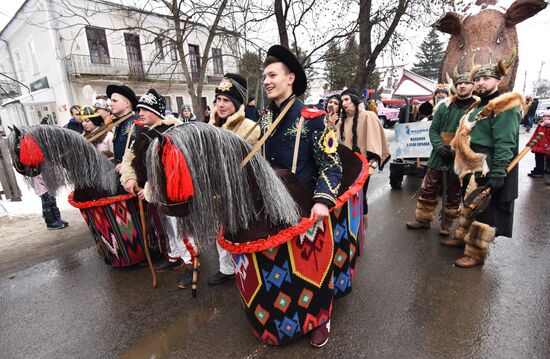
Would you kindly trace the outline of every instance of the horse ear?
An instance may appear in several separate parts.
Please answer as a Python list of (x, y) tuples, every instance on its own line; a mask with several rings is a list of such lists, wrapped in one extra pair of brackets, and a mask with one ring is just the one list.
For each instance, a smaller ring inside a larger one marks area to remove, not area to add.
[(507, 27), (512, 27), (521, 22), (535, 15), (539, 12), (546, 8), (548, 4), (546, 0), (517, 0), (507, 9), (505, 16), (505, 23)]
[(460, 35), (462, 26), (462, 21), (461, 16), (456, 13), (452, 12), (447, 12), (434, 23), (432, 27), (442, 32), (447, 33), (451, 35)]
[(16, 137), (20, 137), (21, 136), (21, 132), (14, 124), (13, 129), (14, 133), (15, 132)]

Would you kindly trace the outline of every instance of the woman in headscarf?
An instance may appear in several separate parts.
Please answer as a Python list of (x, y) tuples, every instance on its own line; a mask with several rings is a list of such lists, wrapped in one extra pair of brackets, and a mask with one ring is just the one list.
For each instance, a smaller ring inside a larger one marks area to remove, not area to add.
[[(336, 124), (337, 136), (345, 146), (362, 155), (368, 159), (370, 168), (369, 172), (372, 174), (376, 168), (382, 169), (385, 164), (390, 158), (389, 149), (384, 130), (377, 116), (374, 112), (365, 110), (358, 93), (351, 89), (347, 89), (341, 93), (341, 112), (339, 124)], [(364, 185), (364, 214), (365, 229), (367, 225), (367, 215), (368, 211), (367, 194), (368, 184), (370, 180), (370, 175)]]
[(113, 132), (107, 131), (98, 136), (95, 135), (105, 126), (104, 120), (98, 111), (93, 106), (86, 106), (82, 108), (81, 107), (80, 116), (84, 130), (82, 135), (88, 140), (102, 153), (110, 159), (114, 159), (113, 138)]

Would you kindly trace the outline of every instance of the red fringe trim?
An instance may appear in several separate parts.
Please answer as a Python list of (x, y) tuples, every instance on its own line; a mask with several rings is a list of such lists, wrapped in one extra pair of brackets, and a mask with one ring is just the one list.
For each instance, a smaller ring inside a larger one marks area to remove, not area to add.
[(73, 200), (74, 192), (71, 192), (68, 197), (68, 202), (74, 207), (80, 209), (85, 209), (95, 207), (100, 207), (108, 205), (119, 202), (122, 202), (132, 198), (136, 197), (136, 194), (128, 194), (111, 197), (102, 198), (97, 200), (90, 201), (84, 202), (77, 202)]
[[(296, 225), (283, 230), (276, 234), (266, 239), (258, 239), (254, 241), (246, 243), (234, 243), (226, 240), (223, 236), (223, 230), (221, 227), (217, 240), (219, 245), (224, 249), (234, 254), (239, 254), (260, 252), (280, 245), (286, 242), (292, 238), (305, 232), (314, 225), (315, 221), (308, 218), (304, 218)], [(363, 168), (360, 174), (354, 183), (346, 192), (336, 199), (336, 205), (330, 209), (330, 212), (342, 207), (350, 198), (359, 192), (362, 188), (369, 175), (369, 170), (368, 160), (361, 155), (356, 153), (363, 163)]]
[(166, 136), (166, 142), (163, 149), (162, 160), (164, 166), (166, 178), (166, 189), (168, 199), (175, 202), (187, 201), (194, 196), (194, 189), (191, 176), (185, 158), (179, 149), (173, 144), (168, 136)]
[(19, 160), (23, 165), (31, 167), (36, 167), (41, 164), (44, 160), (43, 154), (39, 146), (35, 140), (31, 135), (28, 134), (23, 137), (20, 146)]

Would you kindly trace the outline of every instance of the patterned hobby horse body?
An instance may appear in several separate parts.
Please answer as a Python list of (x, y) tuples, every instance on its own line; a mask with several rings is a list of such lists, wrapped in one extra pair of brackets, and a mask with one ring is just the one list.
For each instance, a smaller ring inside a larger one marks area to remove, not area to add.
[(312, 196), (290, 171), (271, 168), (266, 160), (258, 154), (243, 168), (240, 164), (251, 148), (237, 136), (228, 131), (204, 124), (196, 123), (176, 127), (166, 132), (161, 140), (153, 142), (148, 151), (148, 177), (151, 182), (154, 200), (165, 204), (165, 208), (180, 217), (177, 221), (182, 231), (196, 238), (217, 239), (221, 246), (232, 253), (236, 267), (236, 283), (242, 297), (245, 311), (255, 335), (261, 340), (271, 344), (287, 344), (330, 319), (333, 298), (350, 292), (356, 257), (361, 247), (362, 187), (368, 175), (366, 162), (343, 146), (338, 149), (344, 166), (341, 190), (336, 205), (327, 219), (316, 223), (309, 219)]
[[(54, 196), (60, 187), (68, 185), (76, 190), (69, 196), (69, 201), (74, 207), (79, 208), (83, 217), (95, 239), (97, 250), (106, 262), (116, 267), (124, 267), (143, 261), (145, 257), (139, 212), (135, 195), (117, 195), (118, 179), (112, 163), (92, 145), (76, 132), (50, 125), (39, 125), (20, 129), (14, 128), (9, 137), (10, 149), (13, 165), (17, 171), (27, 177), (31, 177), (41, 174), (49, 193)], [(148, 225), (149, 245), (152, 249), (162, 252), (166, 251), (165, 234), (157, 209), (153, 206), (147, 206), (146, 210), (150, 219)]]

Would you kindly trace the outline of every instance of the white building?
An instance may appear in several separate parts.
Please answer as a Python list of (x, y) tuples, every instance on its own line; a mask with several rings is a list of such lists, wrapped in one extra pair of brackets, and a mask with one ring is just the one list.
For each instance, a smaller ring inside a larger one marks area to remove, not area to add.
[[(19, 85), (4, 76), (0, 79), (0, 114), (4, 127), (11, 124), (22, 125), (38, 124), (43, 117), (48, 117), (51, 123), (66, 124), (70, 117), (69, 109), (73, 104), (90, 105), (93, 98), (86, 97), (83, 88), (89, 84), (96, 96), (104, 95), (107, 84), (125, 84), (132, 88), (138, 97), (152, 87), (166, 96), (168, 109), (180, 112), (184, 104), (192, 104), (174, 41), (174, 25), (171, 19), (160, 14), (128, 7), (101, 0), (73, 0), (69, 1), (53, 0), (26, 0), (11, 20), (0, 33), (0, 72), (17, 80), (24, 85)], [(234, 55), (236, 41), (231, 40), (231, 32), (221, 31), (226, 36), (213, 38), (202, 95), (202, 106), (210, 105), (214, 99), (214, 89), (225, 72), (236, 72), (237, 65)], [(208, 35), (208, 29), (202, 25), (192, 24), (192, 29), (184, 34), (184, 56), (195, 86), (198, 81), (201, 58)]]

